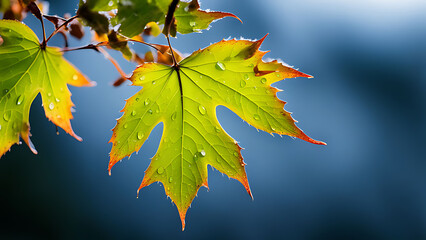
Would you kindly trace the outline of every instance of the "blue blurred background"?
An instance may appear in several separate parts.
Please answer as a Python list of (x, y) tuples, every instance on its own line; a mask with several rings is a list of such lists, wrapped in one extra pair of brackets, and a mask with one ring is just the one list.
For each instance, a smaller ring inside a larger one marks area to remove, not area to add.
[[(288, 79), (274, 85), (284, 90), (279, 97), (289, 103), (285, 106), (299, 122), (298, 126), (313, 138), (326, 141), (329, 146), (317, 146), (297, 139), (273, 137), (248, 125), (226, 108), (219, 108), (218, 117), (225, 130), (242, 145), (254, 202), (250, 199), (241, 184), (209, 169), (210, 192), (202, 187), (188, 212), (186, 230), (181, 232), (177, 211), (158, 183), (142, 190), (138, 200), (136, 191), (161, 138), (161, 126), (157, 127), (139, 153), (117, 164), (108, 177), (107, 168), (109, 157), (111, 131), (126, 99), (140, 89), (125, 85), (115, 89), (111, 83), (119, 76), (112, 65), (101, 55), (89, 50), (66, 53), (66, 57), (98, 85), (93, 88), (71, 88), (77, 111), (72, 122), (73, 129), (85, 140), (81, 143), (62, 132), (56, 137), (54, 125), (44, 117), (40, 98), (36, 99), (31, 110), (32, 139), (40, 154), (34, 156), (25, 145), (16, 146), (0, 160), (0, 239), (95, 239), (144, 239), (157, 238), (180, 239), (275, 239), (426, 239), (426, 155), (425, 151), (426, 81), (426, 2), (422, 0), (366, 0), (352, 1), (330, 0), (273, 0), (255, 1), (203, 0), (202, 8), (232, 12), (241, 18), (244, 24), (230, 18), (219, 21), (202, 34), (179, 35), (171, 44), (181, 52), (188, 53), (228, 37), (258, 39), (270, 32), (261, 49), (271, 51), (266, 57), (280, 58), (304, 72), (314, 75), (314, 79)], [(56, 1), (50, 0), (50, 14), (74, 13), (78, 1)], [(129, 74), (136, 66), (125, 61), (116, 53), (112, 53), (118, 60)], [(30, 16), (24, 21), (40, 35), (40, 27), (34, 17)], [(91, 41), (87, 35), (83, 41), (71, 41), (71, 46), (80, 46)], [(63, 46), (62, 38), (56, 36), (51, 45)], [(163, 36), (148, 41), (165, 43)], [(141, 52), (147, 50), (142, 46), (134, 46)]]

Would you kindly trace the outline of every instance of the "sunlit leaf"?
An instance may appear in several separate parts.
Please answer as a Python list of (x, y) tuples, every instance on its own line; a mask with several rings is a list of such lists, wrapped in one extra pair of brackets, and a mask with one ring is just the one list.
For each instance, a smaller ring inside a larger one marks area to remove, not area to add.
[(127, 100), (122, 116), (113, 130), (109, 169), (123, 158), (139, 150), (150, 134), (153, 128), (160, 123), (164, 123), (162, 137), (158, 150), (145, 173), (140, 189), (158, 181), (163, 183), (166, 193), (176, 205), (184, 228), (186, 212), (201, 186), (207, 186), (207, 164), (232, 178), (236, 179), (242, 183), (249, 194), (251, 194), (240, 147), (235, 140), (226, 133), (217, 120), (216, 111), (217, 106), (225, 106), (234, 112), (245, 121), (256, 128), (267, 132), (292, 136), (316, 144), (325, 144), (309, 137), (298, 128), (290, 114), (283, 109), (285, 103), (277, 98), (276, 94), (279, 90), (269, 85), (286, 78), (306, 77), (310, 76), (275, 61), (265, 62), (261, 59), (266, 52), (258, 51), (263, 39), (258, 41), (240, 40), (222, 41), (194, 53), (180, 62), (178, 66), (170, 66), (157, 63), (146, 63), (135, 70), (131, 78), (134, 86), (143, 86), (142, 90)]

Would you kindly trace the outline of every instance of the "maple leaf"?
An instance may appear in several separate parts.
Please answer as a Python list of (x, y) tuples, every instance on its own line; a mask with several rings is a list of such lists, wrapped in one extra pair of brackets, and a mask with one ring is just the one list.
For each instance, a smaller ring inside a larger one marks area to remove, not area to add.
[(285, 103), (275, 96), (279, 90), (269, 85), (286, 78), (310, 76), (275, 61), (265, 63), (262, 58), (266, 52), (258, 51), (264, 38), (258, 41), (240, 40), (223, 40), (202, 50), (198, 50), (174, 67), (156, 63), (147, 63), (138, 67), (133, 73), (131, 80), (135, 86), (143, 86), (142, 90), (127, 100), (122, 116), (117, 122), (110, 141), (113, 145), (110, 155), (109, 172), (113, 165), (123, 158), (140, 149), (154, 127), (161, 122), (164, 124), (162, 137), (158, 150), (146, 171), (142, 182), (138, 190), (157, 181), (162, 182), (166, 193), (176, 205), (184, 228), (186, 212), (201, 185), (207, 187), (207, 164), (232, 178), (236, 179), (242, 183), (247, 191), (251, 195), (240, 147), (235, 140), (226, 133), (216, 118), (216, 107), (220, 105), (227, 107), (252, 126), (269, 133), (283, 134), (299, 138), (315, 144), (326, 144), (312, 139), (298, 128), (290, 114), (283, 109)]
[(94, 84), (88, 81), (78, 70), (62, 57), (62, 54), (58, 48), (50, 47), (42, 48), (37, 37), (32, 30), (21, 22), (9, 20), (0, 20), (0, 34), (2, 41), (0, 48), (0, 157), (14, 144), (19, 142), (19, 135), (24, 140), (34, 153), (37, 153), (30, 140), (29, 125), (29, 113), (32, 102), (39, 93), (41, 94), (46, 117), (69, 134), (81, 141), (81, 138), (74, 133), (71, 127), (70, 120), (72, 118), (71, 109), (74, 105), (71, 101), (71, 94), (67, 88), (67, 84), (75, 86), (91, 86)]
[[(128, 0), (126, 1), (118, 1), (118, 8), (117, 15), (115, 20), (117, 24), (121, 24), (120, 27), (119, 32), (125, 36), (132, 37), (143, 32), (146, 25), (150, 22), (155, 22), (164, 23), (165, 16), (167, 13), (171, 0)], [(211, 22), (226, 17), (233, 17), (241, 21), (240, 19), (233, 14), (224, 12), (210, 11), (202, 11), (197, 0), (194, 0), (190, 2), (185, 2), (181, 1), (177, 7), (174, 16), (176, 20), (177, 27), (177, 31), (182, 34), (197, 32), (208, 28)]]

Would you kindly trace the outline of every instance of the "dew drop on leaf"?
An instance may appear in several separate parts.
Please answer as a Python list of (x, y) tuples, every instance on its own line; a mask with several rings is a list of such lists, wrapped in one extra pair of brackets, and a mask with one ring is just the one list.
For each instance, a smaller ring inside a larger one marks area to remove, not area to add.
[(160, 174), (164, 173), (164, 168), (163, 167), (160, 167), (157, 169), (157, 173)]
[(58, 104), (60, 101), (60, 99), (56, 98), (55, 99), (55, 100)]
[(218, 133), (220, 133), (220, 129), (217, 127), (215, 127), (215, 131)]
[(198, 109), (201, 114), (204, 115), (206, 114), (206, 110), (204, 106), (201, 105), (200, 104)]
[(123, 126), (125, 130), (128, 126), (127, 122), (126, 124), (123, 125), (125, 126)]
[(140, 78), (139, 76), (139, 80), (143, 81), (145, 78), (145, 76), (141, 76)]
[(175, 112), (174, 112), (171, 117), (172, 120), (175, 120), (176, 118), (177, 113)]
[(263, 78), (260, 80), (262, 84), (265, 84), (266, 82), (266, 78)]
[(50, 103), (49, 105), (49, 109), (52, 110), (54, 109), (54, 103)]
[(245, 74), (244, 76), (244, 80), (246, 80), (246, 81), (250, 79), (248, 78), (250, 78), (248, 74)]
[(234, 152), (233, 154), (236, 158), (237, 157), (239, 156), (238, 152)]
[(159, 109), (156, 109), (155, 112), (156, 113), (158, 114), (159, 113)]
[(113, 6), (114, 2), (113, 1), (109, 1), (108, 4), (108, 6), (111, 6), (109, 7)]
[(11, 112), (7, 111), (9, 112), (5, 112), (3, 115), (3, 119), (7, 122), (9, 121), (11, 116)]
[(201, 150), (200, 153), (201, 156), (204, 157), (206, 156), (206, 154), (205, 150)]
[(74, 74), (73, 76), (73, 80), (77, 80), (78, 79), (78, 75)]
[(138, 102), (139, 100), (139, 98), (136, 98), (135, 101)]
[(196, 26), (196, 22), (191, 21), (189, 24), (191, 27), (195, 27)]
[(260, 120), (260, 116), (258, 114), (254, 114), (254, 116), (253, 116), (255, 120)]
[(52, 93), (48, 92), (50, 93), (47, 93), (47, 96), (50, 97), (52, 96)]
[(132, 116), (135, 116), (136, 115), (136, 111), (134, 109), (131, 113)]
[(215, 66), (217, 70), (225, 71), (226, 69), (225, 64), (221, 62), (218, 61)]
[(148, 113), (152, 114), (153, 112), (151, 108), (150, 110), (149, 108)]
[(0, 132), (1, 130), (1, 124), (0, 126)]
[(173, 179), (171, 176), (169, 179), (169, 183), (170, 183), (174, 180)]
[(246, 86), (246, 81), (242, 80), (240, 82), (240, 87), (243, 88)]
[(148, 97), (144, 102), (145, 107), (146, 106), (149, 105), (150, 101), (150, 100)]
[(21, 95), (17, 98), (16, 105), (21, 105), (24, 99), (24, 95)]
[(141, 131), (137, 133), (137, 139), (141, 140), (144, 136), (144, 133)]
[(156, 81), (152, 81), (152, 84), (155, 85), (156, 83)]

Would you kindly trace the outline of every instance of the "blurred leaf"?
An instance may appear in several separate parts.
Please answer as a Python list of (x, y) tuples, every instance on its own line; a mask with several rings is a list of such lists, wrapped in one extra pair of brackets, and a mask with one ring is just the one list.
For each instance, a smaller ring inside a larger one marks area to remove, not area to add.
[(109, 22), (107, 17), (104, 15), (92, 10), (88, 5), (89, 4), (81, 4), (78, 9), (77, 13), (83, 21), (85, 25), (89, 26), (99, 35), (105, 34), (108, 33), (109, 26)]
[[(125, 1), (118, 1), (118, 11), (114, 22), (117, 24), (121, 24), (119, 32), (124, 35), (130, 37), (137, 35), (143, 32), (146, 25), (150, 22), (164, 23), (165, 17), (167, 13), (169, 4), (171, 3), (171, 0), (127, 0)], [(177, 31), (182, 34), (197, 32), (203, 29), (207, 29), (212, 21), (226, 17), (233, 17), (238, 19), (236, 16), (230, 13), (204, 11), (199, 9), (198, 1), (195, 0), (190, 3), (181, 1), (178, 6), (175, 13), (175, 17), (177, 25)]]
[(207, 165), (210, 165), (221, 172), (241, 182), (251, 195), (240, 147), (223, 129), (216, 118), (216, 107), (220, 105), (228, 107), (248, 123), (256, 128), (270, 133), (283, 134), (299, 138), (315, 144), (324, 144), (305, 135), (296, 125), (290, 114), (283, 109), (285, 103), (277, 98), (276, 94), (279, 90), (269, 85), (286, 78), (311, 77), (275, 61), (263, 63), (262, 58), (265, 53), (258, 50), (263, 40), (256, 41), (240, 40), (222, 41), (194, 53), (180, 62), (178, 66), (169, 66), (157, 63), (146, 63), (140, 66), (134, 71), (131, 80), (135, 86), (143, 86), (142, 90), (127, 100), (123, 115), (114, 128), (111, 140), (113, 144), (110, 156), (109, 170), (120, 160), (139, 150), (150, 134), (153, 128), (161, 122), (163, 123), (163, 135), (158, 150), (145, 173), (140, 189), (157, 181), (162, 182), (166, 193), (177, 206), (184, 229), (186, 212), (200, 187), (207, 186)]
[(109, 11), (117, 8), (117, 1), (119, 0), (86, 0), (86, 3), (91, 10), (94, 11)]
[(74, 105), (71, 101), (71, 94), (67, 88), (67, 84), (75, 86), (91, 86), (92, 84), (73, 66), (63, 58), (61, 53), (58, 48), (48, 47), (44, 49), (40, 46), (39, 40), (32, 30), (22, 23), (10, 20), (0, 20), (0, 35), (3, 39), (3, 43), (0, 48), (0, 157), (14, 144), (19, 142), (20, 136), (36, 154), (36, 151), (32, 145), (30, 140), (29, 113), (31, 105), (35, 97), (40, 93), (42, 97), (43, 105), (48, 119), (78, 140), (82, 140), (72, 130), (70, 122), (72, 118), (71, 109)]

